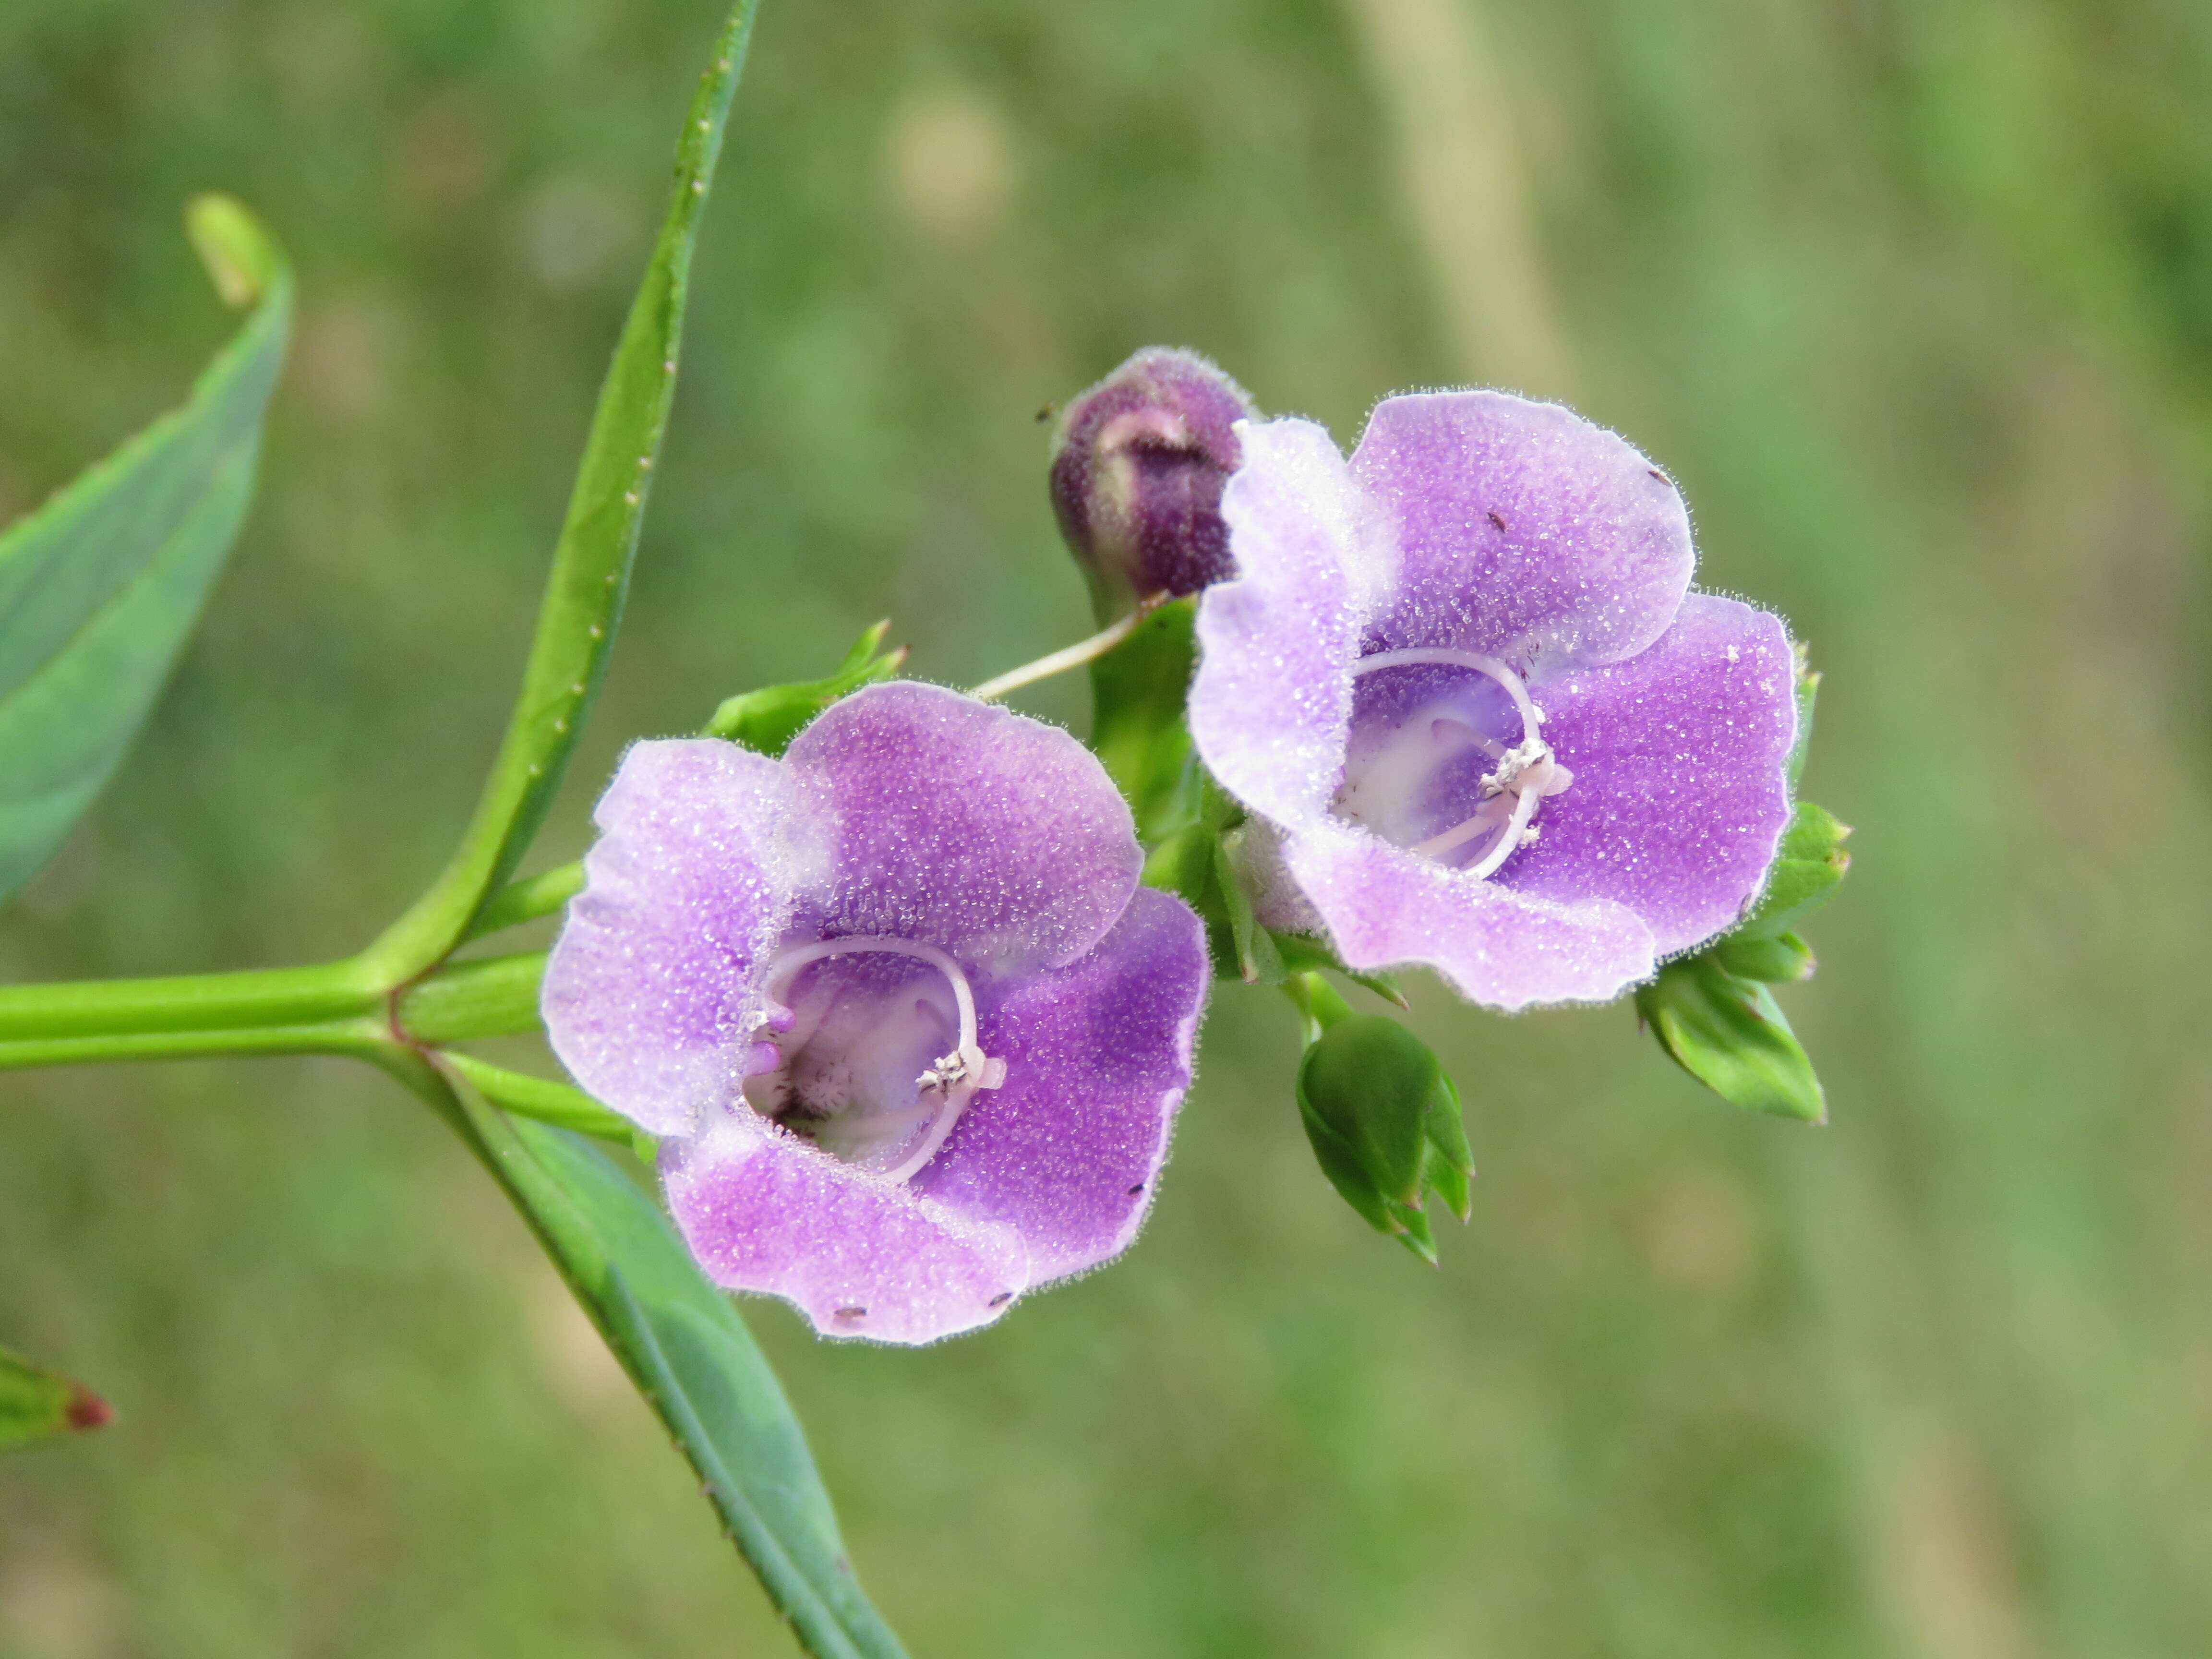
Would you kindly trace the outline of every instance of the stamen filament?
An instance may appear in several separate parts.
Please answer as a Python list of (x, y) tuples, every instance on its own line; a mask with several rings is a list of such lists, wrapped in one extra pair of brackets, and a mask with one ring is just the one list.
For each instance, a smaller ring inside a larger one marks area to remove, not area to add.
[(1500, 660), (1479, 654), (1443, 648), (1413, 648), (1375, 653), (1360, 659), (1352, 669), (1354, 678), (1389, 667), (1419, 665), (1458, 666), (1481, 672), (1499, 684), (1511, 698), (1524, 726), (1524, 738), (1534, 736), (1545, 716), (1534, 704), (1520, 676)]

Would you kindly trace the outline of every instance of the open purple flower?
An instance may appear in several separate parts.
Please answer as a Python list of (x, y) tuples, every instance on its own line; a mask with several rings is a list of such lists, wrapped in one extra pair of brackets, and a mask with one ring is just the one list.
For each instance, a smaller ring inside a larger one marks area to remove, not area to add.
[(1206, 590), (1196, 623), (1202, 654), (1189, 702), (1194, 742), (1213, 775), (1255, 815), (1242, 854), (1269, 926), (1328, 935), (1352, 969), (1429, 964), (1471, 999), (1508, 1010), (1542, 1002), (1607, 1000), (1735, 922), (1759, 890), (1791, 811), (1784, 766), (1796, 732), (1794, 656), (1780, 619), (1735, 600), (1687, 591), (1695, 559), (1686, 508), (1671, 482), (1626, 442), (1560, 407), (1489, 391), (1398, 396), (1380, 404), (1349, 463), (1318, 425), (1286, 419), (1243, 428), (1243, 459), (1222, 501), (1237, 576)]
[(591, 1093), (659, 1137), (670, 1206), (695, 1255), (721, 1285), (785, 1297), (825, 1334), (922, 1343), (992, 1321), (1024, 1289), (1103, 1262), (1128, 1245), (1144, 1216), (1189, 1073), (1208, 970), (1200, 924), (1178, 899), (1136, 885), (1140, 858), (1128, 811), (1097, 761), (1066, 732), (939, 688), (903, 682), (863, 689), (817, 718), (780, 762), (714, 738), (641, 742), (629, 750), (595, 815), (602, 834), (546, 973), (543, 1012), (556, 1054)]

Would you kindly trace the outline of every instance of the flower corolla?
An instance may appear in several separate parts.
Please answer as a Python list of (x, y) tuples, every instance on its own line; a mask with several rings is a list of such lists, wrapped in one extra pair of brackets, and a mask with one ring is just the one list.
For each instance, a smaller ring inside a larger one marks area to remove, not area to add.
[(1285, 931), (1325, 934), (1351, 969), (1430, 965), (1471, 1000), (1510, 1011), (1538, 1003), (1606, 1000), (1735, 922), (1759, 891), (1791, 811), (1785, 763), (1796, 735), (1795, 659), (1782, 621), (1738, 600), (1688, 591), (1695, 561), (1687, 514), (1673, 482), (1628, 443), (1563, 408), (1493, 391), (1395, 396), (1381, 403), (1348, 461), (1317, 424), (1288, 418), (1242, 428), (1243, 460), (1222, 499), (1237, 575), (1205, 591), (1196, 622), (1201, 655), (1188, 706), (1193, 738), (1209, 769), (1253, 814), (1237, 852), (1264, 922)]
[(546, 972), (543, 1013), (556, 1053), (586, 1090), (658, 1137), (670, 1209), (698, 1260), (720, 1285), (786, 1297), (826, 1334), (921, 1343), (990, 1322), (1025, 1290), (1107, 1261), (1129, 1244), (1146, 1212), (1185, 1088), (1209, 972), (1201, 927), (1184, 904), (1137, 884), (1140, 857), (1128, 811), (1097, 761), (1066, 732), (939, 688), (900, 682), (863, 689), (823, 712), (778, 761), (713, 738), (633, 745), (595, 813), (601, 834)]

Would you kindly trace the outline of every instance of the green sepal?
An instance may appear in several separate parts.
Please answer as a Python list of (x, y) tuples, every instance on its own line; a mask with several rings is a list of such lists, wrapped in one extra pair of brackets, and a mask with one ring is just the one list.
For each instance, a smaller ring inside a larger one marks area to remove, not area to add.
[(1793, 641), (1792, 648), (1796, 666), (1795, 694), (1797, 732), (1786, 765), (1787, 776), (1792, 793), (1797, 788), (1808, 755), (1814, 726), (1814, 710), (1821, 675), (1810, 668), (1808, 647), (1802, 641)]
[(1636, 1007), (1666, 1052), (1692, 1076), (1740, 1108), (1814, 1122), (1826, 1121), (1825, 1095), (1806, 1054), (1765, 985), (1731, 974), (1711, 951), (1665, 965), (1655, 981), (1636, 991)]
[(1437, 1260), (1433, 1234), (1424, 1206), (1433, 1192), (1463, 1219), (1470, 1213), (1473, 1168), (1456, 1091), (1425, 1042), (1387, 1016), (1353, 1013), (1317, 974), (1304, 973), (1292, 977), (1285, 987), (1306, 1018), (1310, 1042), (1297, 1076), (1297, 1099), (1302, 1121), (1324, 1176), (1358, 1215), (1432, 1265)]
[(1732, 939), (1779, 939), (1826, 902), (1848, 870), (1851, 857), (1844, 844), (1851, 831), (1825, 809), (1809, 801), (1799, 800), (1783, 838), (1765, 887), (1751, 913), (1728, 937)]
[(1238, 953), (1218, 872), (1219, 836), (1201, 823), (1190, 824), (1151, 849), (1139, 878), (1144, 884), (1176, 894), (1189, 904), (1206, 927), (1209, 953), (1218, 978), (1237, 975)]
[(1194, 597), (1164, 604), (1141, 621), (1124, 641), (1090, 665), (1094, 712), (1090, 744), (1132, 808), (1140, 840), (1149, 849), (1200, 820), (1206, 786), (1193, 749), (1185, 714), (1188, 690), (1196, 663)]
[(1236, 970), (1245, 983), (1281, 983), (1289, 971), (1276, 945), (1273, 933), (1258, 924), (1249, 892), (1236, 871), (1232, 849), (1225, 838), (1213, 838), (1214, 876), (1230, 927)]
[(891, 623), (887, 617), (864, 632), (835, 673), (820, 681), (772, 685), (732, 696), (720, 704), (704, 728), (706, 735), (729, 739), (770, 757), (780, 757), (799, 732), (827, 707), (862, 686), (893, 676), (905, 662), (905, 647), (880, 653), (880, 647)]
[(1338, 974), (1402, 1009), (1411, 1006), (1395, 974), (1355, 970), (1344, 966), (1328, 940), (1311, 934), (1287, 933), (1271, 929), (1269, 934), (1287, 975), (1326, 969)]
[(1436, 1092), (1424, 1125), (1431, 1151), (1424, 1169), (1429, 1185), (1462, 1223), (1471, 1220), (1474, 1160), (1465, 1128), (1462, 1098), (1451, 1078), (1439, 1069)]
[(1817, 964), (1813, 951), (1796, 933), (1785, 933), (1773, 938), (1736, 936), (1726, 938), (1711, 950), (1714, 959), (1729, 972), (1741, 978), (1769, 983), (1791, 983), (1811, 977)]
[(110, 1421), (113, 1413), (104, 1401), (74, 1380), (37, 1366), (5, 1349), (0, 1349), (0, 1449), (64, 1432), (93, 1430)]

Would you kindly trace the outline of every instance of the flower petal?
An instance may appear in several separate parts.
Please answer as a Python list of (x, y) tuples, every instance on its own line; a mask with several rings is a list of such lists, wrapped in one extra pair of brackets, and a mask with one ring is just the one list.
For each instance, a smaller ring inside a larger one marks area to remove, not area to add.
[(1284, 419), (1243, 427), (1243, 465), (1231, 477), (1221, 502), (1238, 574), (1204, 591), (1195, 626), (1202, 653), (1189, 696), (1188, 718), (1197, 749), (1217, 779), (1248, 805), (1287, 825), (1325, 813), (1340, 777), (1352, 705), (1351, 665), (1357, 654), (1362, 612), (1390, 574), (1370, 506), (1326, 430), (1307, 421)]
[(1734, 923), (1759, 891), (1791, 811), (1784, 764), (1796, 736), (1796, 664), (1780, 618), (1733, 599), (1697, 593), (1685, 600), (1676, 623), (1651, 647), (1627, 661), (1601, 668), (1568, 670), (1534, 690), (1547, 716), (1543, 734), (1575, 775), (1571, 787), (1544, 802), (1538, 842), (1518, 851), (1494, 878), (1500, 886), (1565, 903), (1608, 898), (1629, 906), (1650, 926), (1662, 957), (1686, 950)]
[(933, 943), (988, 975), (1065, 963), (1089, 951), (1115, 921), (1135, 886), (1141, 860), (1130, 812), (1099, 763), (1067, 732), (939, 687), (903, 681), (868, 687), (832, 706), (797, 737), (785, 759), (804, 787), (825, 802), (835, 823), (827, 864), (801, 901), (800, 926), (822, 935), (884, 934)]
[(1600, 896), (1570, 904), (1516, 891), (1393, 846), (1362, 829), (1329, 824), (1287, 839), (1282, 850), (1288, 868), (1326, 924), (1344, 963), (1366, 971), (1416, 963), (1435, 968), (1470, 1000), (1510, 1012), (1538, 1003), (1608, 1000), (1654, 970), (1651, 931), (1626, 906)]
[(631, 747), (593, 816), (603, 835), (585, 859), (586, 886), (574, 902), (548, 964), (541, 1002), (548, 1036), (564, 1066), (595, 1097), (657, 1135), (689, 1133), (702, 1109), (731, 1099), (742, 1077), (742, 1058), (759, 1014), (750, 990), (750, 966), (781, 932), (788, 914), (787, 882), (778, 869), (776, 829), (793, 817), (794, 799), (779, 763), (714, 738), (641, 742)]
[(1171, 896), (1140, 887), (1122, 919), (1092, 952), (1066, 968), (1019, 981), (983, 1020), (983, 1047), (1007, 1063), (1005, 1085), (975, 1096), (939, 1156), (910, 1180), (915, 1190), (967, 1219), (1011, 1225), (1026, 1243), (1035, 1283), (1079, 1272), (1115, 1256), (1133, 1240), (1150, 1202), (1175, 1114), (1190, 1082), (1193, 1048), (1211, 972), (1202, 926), (1186, 904)]
[(1396, 604), (1372, 635), (1372, 648), (1449, 647), (1543, 666), (1613, 662), (1640, 652), (1666, 629), (1686, 591), (1695, 562), (1686, 509), (1673, 484), (1625, 440), (1562, 407), (1492, 391), (1463, 391), (1391, 397), (1377, 406), (1350, 465), (1389, 518), (1403, 562)]
[(714, 1280), (727, 1288), (776, 1295), (800, 1309), (820, 1334), (908, 1345), (931, 1342), (995, 1320), (1029, 1283), (1030, 1271), (1020, 1240), (1011, 1229), (974, 1223), (924, 1200), (908, 1188), (866, 1175), (757, 1118), (733, 1111), (692, 1141), (669, 1144), (661, 1168), (671, 1210), (692, 1252)]

